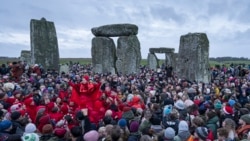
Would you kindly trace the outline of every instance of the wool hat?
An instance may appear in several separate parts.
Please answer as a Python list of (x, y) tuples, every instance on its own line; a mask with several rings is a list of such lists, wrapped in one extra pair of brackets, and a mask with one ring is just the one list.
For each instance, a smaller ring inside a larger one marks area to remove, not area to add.
[(35, 133), (29, 133), (27, 134), (26, 134), (21, 137), (22, 141), (39, 141), (39, 136)]
[(47, 124), (43, 126), (42, 130), (42, 134), (51, 134), (53, 131), (53, 126), (51, 124)]
[(168, 105), (164, 107), (163, 112), (163, 116), (169, 115), (172, 111), (172, 106), (170, 105)]
[(28, 123), (25, 127), (25, 133), (33, 133), (37, 130), (36, 125), (32, 123)]
[(236, 100), (230, 99), (228, 102), (228, 103), (232, 108), (234, 106), (236, 102), (234, 101)]
[(118, 125), (122, 128), (125, 128), (127, 126), (127, 122), (126, 119), (121, 119), (118, 121)]
[(4, 120), (0, 122), (0, 131), (3, 131), (11, 127), (12, 126), (12, 122), (8, 120)]
[(202, 140), (206, 140), (206, 139), (208, 136), (208, 129), (205, 127), (198, 127), (198, 129), (197, 127), (195, 131), (199, 138), (204, 139)]
[(182, 120), (182, 122), (181, 120), (178, 126), (178, 133), (180, 133), (184, 131), (189, 131), (189, 128), (187, 122)]
[(227, 106), (224, 107), (223, 110), (225, 114), (233, 114), (233, 110), (232, 107), (227, 105)]
[(164, 138), (167, 139), (173, 139), (175, 136), (175, 130), (173, 128), (169, 127), (165, 129), (164, 134)]
[(67, 131), (65, 128), (58, 128), (54, 129), (54, 135), (60, 138), (63, 138), (65, 135)]
[(19, 104), (15, 104), (10, 107), (10, 112), (18, 111), (21, 110), (22, 106), (21, 103), (17, 103)]
[(92, 131), (87, 132), (83, 137), (84, 140), (87, 141), (98, 141), (99, 135), (100, 134), (96, 131), (94, 130), (90, 130)]
[(184, 102), (181, 100), (177, 100), (174, 104), (174, 105), (177, 109), (182, 110), (185, 108)]
[(131, 132), (137, 132), (139, 128), (139, 122), (137, 121), (132, 121), (130, 125), (130, 129), (129, 127), (130, 131)]
[(222, 105), (220, 101), (218, 101), (214, 104), (214, 108), (217, 109), (221, 109), (222, 107)]
[(245, 122), (247, 123), (245, 124), (250, 124), (250, 114), (246, 114), (244, 115), (243, 115), (239, 118)]
[(134, 114), (132, 110), (130, 110), (126, 112), (123, 112), (122, 117), (123, 118), (127, 120), (130, 120), (134, 119)]
[(21, 117), (21, 113), (18, 111), (13, 111), (15, 112), (11, 113), (11, 116), (10, 116), (13, 121), (14, 119), (14, 121)]

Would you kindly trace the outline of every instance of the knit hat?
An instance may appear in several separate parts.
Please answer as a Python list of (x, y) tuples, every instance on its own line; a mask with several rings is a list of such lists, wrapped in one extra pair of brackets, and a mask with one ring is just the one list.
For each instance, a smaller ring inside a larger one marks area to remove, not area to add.
[(236, 102), (234, 101), (236, 100), (230, 99), (228, 102), (228, 103), (232, 108)]
[(3, 131), (10, 128), (12, 126), (12, 122), (8, 120), (4, 120), (0, 122), (0, 131)]
[(225, 114), (233, 114), (233, 110), (232, 107), (231, 107), (227, 105), (227, 106), (224, 107), (223, 110)]
[(208, 136), (208, 129), (205, 127), (198, 127), (198, 129), (197, 127), (195, 131), (199, 138), (204, 139), (202, 140), (206, 140), (206, 139)]
[(173, 128), (169, 127), (167, 128), (166, 129), (164, 133), (165, 140), (166, 139), (173, 139), (175, 136), (175, 130)]
[(184, 102), (181, 100), (177, 100), (174, 104), (174, 105), (177, 109), (182, 110), (185, 108)]
[(247, 123), (245, 124), (250, 124), (250, 114), (246, 114), (244, 115), (243, 115), (239, 118), (245, 122)]
[(118, 125), (122, 128), (125, 128), (127, 126), (127, 122), (126, 119), (121, 119), (118, 121)]
[(25, 127), (25, 133), (34, 133), (37, 129), (35, 125), (36, 124), (30, 123), (28, 123)]
[(133, 121), (132, 123), (131, 121), (130, 128), (130, 132), (137, 132), (139, 128), (139, 122), (135, 121)]
[(87, 132), (83, 137), (84, 140), (87, 141), (98, 141), (99, 135), (100, 134), (96, 131), (94, 130), (90, 130), (92, 131)]
[(218, 101), (214, 104), (214, 108), (217, 109), (221, 109), (222, 107), (222, 105), (220, 101)]
[(163, 116), (165, 116), (171, 113), (172, 111), (172, 106), (171, 105), (167, 105), (166, 107), (165, 105), (163, 112)]
[(11, 113), (11, 119), (15, 121), (16, 120), (21, 117), (21, 113), (18, 111), (14, 111), (16, 112)]
[(178, 126), (178, 133), (180, 133), (184, 131), (189, 131), (189, 128), (187, 122), (182, 120), (182, 122), (181, 120)]
[(39, 141), (39, 136), (35, 133), (29, 133), (27, 134), (26, 134), (21, 137), (22, 141)]
[(15, 104), (10, 107), (10, 112), (18, 111), (21, 110), (22, 106), (19, 102), (18, 104)]
[(53, 131), (53, 126), (51, 124), (47, 124), (43, 126), (42, 130), (42, 134), (51, 134)]
[(54, 135), (60, 138), (63, 138), (65, 135), (67, 131), (65, 128), (56, 128), (54, 131)]
[(134, 114), (132, 110), (130, 110), (126, 112), (123, 112), (122, 117), (123, 118), (127, 120), (130, 120), (134, 119)]

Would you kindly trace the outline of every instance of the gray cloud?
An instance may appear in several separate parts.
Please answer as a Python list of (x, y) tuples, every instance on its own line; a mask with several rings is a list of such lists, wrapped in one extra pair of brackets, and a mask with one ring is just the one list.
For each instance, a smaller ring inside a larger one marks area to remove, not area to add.
[(21, 50), (30, 49), (29, 40), (29, 25), (31, 19), (40, 19), (44, 17), (49, 21), (53, 21), (56, 27), (60, 52), (60, 57), (91, 57), (91, 40), (93, 36), (90, 30), (93, 27), (109, 24), (120, 23), (133, 23), (139, 26), (139, 30), (138, 37), (141, 43), (141, 50), (143, 58), (147, 57), (149, 47), (173, 47), (178, 51), (180, 36), (192, 32), (203, 32), (207, 33), (210, 43), (210, 57), (226, 56), (242, 56), (246, 57), (250, 56), (246, 52), (250, 43), (249, 39), (250, 35), (249, 31), (250, 27), (250, 17), (248, 16), (250, 12), (250, 1), (246, 0), (214, 1), (207, 0), (199, 1), (201, 0), (185, 1), (164, 1), (166, 0), (152, 1), (148, 0), (142, 1), (126, 0), (128, 1), (107, 0), (103, 1), (95, 0), (87, 1), (89, 0), (52, 0), (34, 1), (20, 0), (16, 1), (10, 0), (4, 0), (0, 6), (0, 19), (2, 19), (0, 25), (0, 45), (1, 49), (0, 56), (4, 55), (11, 56), (19, 56)]

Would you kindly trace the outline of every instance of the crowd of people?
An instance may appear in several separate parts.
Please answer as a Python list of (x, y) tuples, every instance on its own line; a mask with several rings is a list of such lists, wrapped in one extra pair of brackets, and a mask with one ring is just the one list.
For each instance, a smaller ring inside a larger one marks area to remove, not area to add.
[(105, 73), (93, 73), (91, 65), (82, 65), (78, 63), (71, 65), (68, 72), (60, 72), (56, 70), (44, 70), (42, 66), (36, 64), (30, 65), (20, 61), (4, 64), (0, 68), (0, 141), (217, 141), (236, 141), (241, 140), (245, 141), (250, 140), (250, 76), (249, 69), (237, 65), (214, 67), (210, 68), (211, 76), (211, 82), (207, 83), (176, 77), (175, 70), (171, 67), (163, 65), (156, 70), (152, 70), (142, 65), (139, 73), (129, 75)]

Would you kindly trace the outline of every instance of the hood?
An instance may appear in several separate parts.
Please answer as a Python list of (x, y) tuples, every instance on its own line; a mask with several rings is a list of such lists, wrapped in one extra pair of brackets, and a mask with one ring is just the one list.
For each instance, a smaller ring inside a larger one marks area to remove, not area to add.
[(216, 116), (208, 120), (207, 124), (217, 124), (217, 123), (219, 120), (218, 116)]

